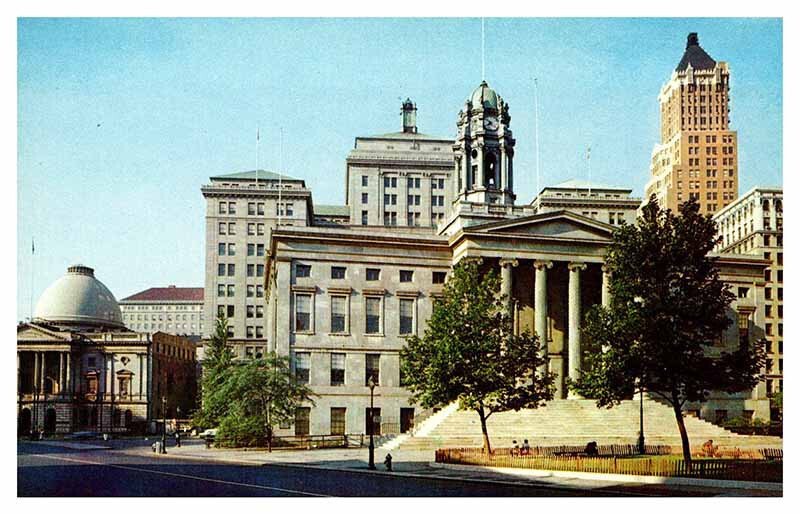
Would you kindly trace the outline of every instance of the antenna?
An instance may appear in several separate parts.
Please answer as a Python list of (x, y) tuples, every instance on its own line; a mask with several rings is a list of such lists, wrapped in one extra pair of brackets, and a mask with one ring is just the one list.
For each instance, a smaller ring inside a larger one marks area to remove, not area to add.
[(590, 197), (591, 195), (591, 146), (587, 146), (587, 154), (588, 176), (588, 193)]
[(485, 81), (485, 19), (483, 16), (481, 19), (481, 67), (482, 65), (481, 72), (481, 77), (482, 81)]
[(283, 133), (283, 129), (281, 126), (280, 130), (279, 151), (279, 181), (278, 210), (278, 225), (281, 225), (282, 216), (283, 212), (282, 197), (282, 184), (283, 162), (283, 152), (282, 147)]
[(539, 139), (539, 115), (538, 92), (538, 83), (537, 78), (533, 78), (534, 86), (535, 112), (535, 136), (536, 152), (535, 156), (536, 160), (536, 189), (535, 194), (537, 195), (541, 192), (540, 183), (540, 162)]

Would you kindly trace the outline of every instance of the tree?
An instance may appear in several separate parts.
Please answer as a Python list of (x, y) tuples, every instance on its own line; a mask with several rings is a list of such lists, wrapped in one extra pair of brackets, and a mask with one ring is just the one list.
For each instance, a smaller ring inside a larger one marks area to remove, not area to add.
[(208, 427), (214, 427), (218, 425), (222, 417), (226, 415), (229, 406), (225, 398), (220, 397), (217, 393), (225, 380), (229, 370), (233, 364), (234, 354), (228, 343), (228, 322), (223, 314), (216, 319), (215, 331), (205, 349), (202, 372), (201, 387), (201, 409), (195, 413), (193, 421), (198, 425)]
[(553, 397), (553, 375), (549, 373), (536, 374), (537, 368), (544, 362), (538, 338), (527, 333), (515, 336), (511, 316), (506, 310), (504, 299), (500, 294), (500, 281), (494, 269), (481, 274), (479, 260), (465, 258), (455, 266), (451, 277), (444, 286), (443, 297), (437, 300), (423, 337), (411, 336), (400, 353), (404, 383), (412, 393), (412, 400), (427, 408), (439, 407), (458, 400), (461, 409), (475, 410), (480, 418), (484, 451), (492, 452), (486, 422), (491, 415), (497, 412), (537, 407)]
[(716, 259), (708, 256), (718, 241), (715, 224), (709, 215), (700, 215), (697, 201), (684, 202), (680, 207), (678, 215), (660, 209), (652, 196), (636, 225), (624, 225), (616, 231), (605, 259), (610, 272), (611, 307), (594, 306), (587, 314), (584, 325), (587, 348), (584, 370), (579, 380), (569, 383), (570, 388), (587, 397), (596, 399), (598, 407), (611, 407), (640, 389), (661, 397), (673, 408), (681, 438), (684, 460), (691, 463), (691, 452), (681, 409), (686, 402), (704, 402), (712, 389), (732, 393), (750, 389), (758, 383), (764, 361), (763, 344), (742, 340), (734, 348), (724, 347), (712, 352), (708, 350), (723, 338), (723, 333), (733, 323), (727, 314), (734, 296), (719, 278)]
[(266, 439), (270, 452), (272, 447), (272, 436), (275, 425), (290, 422), (294, 419), (296, 409), (306, 402), (313, 402), (311, 389), (298, 382), (291, 371), (288, 358), (278, 356), (273, 352), (269, 352), (263, 359), (251, 360), (233, 366), (215, 394), (228, 403), (227, 412), (220, 418), (219, 439), (236, 446), (257, 444)]

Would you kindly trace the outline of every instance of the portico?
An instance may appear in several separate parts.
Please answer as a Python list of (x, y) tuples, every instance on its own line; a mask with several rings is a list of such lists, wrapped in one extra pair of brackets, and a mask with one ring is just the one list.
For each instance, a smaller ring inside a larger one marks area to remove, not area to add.
[(502, 282), (502, 291), (515, 320), (515, 331), (536, 333), (546, 344), (547, 370), (556, 374), (556, 398), (578, 397), (567, 393), (565, 376), (575, 381), (580, 376), (582, 363), (581, 321), (585, 313), (593, 304), (609, 304), (608, 274), (603, 262), (606, 247), (611, 241), (611, 227), (569, 212), (559, 212), (530, 216), (463, 229), (449, 238), (455, 262), (466, 257), (478, 257), (483, 259), (486, 266), (498, 266)]

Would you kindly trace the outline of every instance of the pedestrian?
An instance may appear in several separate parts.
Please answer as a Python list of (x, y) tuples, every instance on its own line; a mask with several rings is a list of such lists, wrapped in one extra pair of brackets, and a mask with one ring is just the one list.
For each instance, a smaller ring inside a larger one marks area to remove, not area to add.
[(518, 456), (520, 453), (520, 449), (518, 444), (516, 440), (513, 440), (512, 442), (514, 446), (513, 447), (511, 450), (511, 456)]
[(521, 454), (524, 455), (529, 455), (531, 449), (529, 443), (527, 439), (525, 439), (522, 446), (521, 450)]
[(175, 433), (175, 435), (176, 447), (180, 448), (181, 446), (181, 441), (180, 432), (176, 430)]

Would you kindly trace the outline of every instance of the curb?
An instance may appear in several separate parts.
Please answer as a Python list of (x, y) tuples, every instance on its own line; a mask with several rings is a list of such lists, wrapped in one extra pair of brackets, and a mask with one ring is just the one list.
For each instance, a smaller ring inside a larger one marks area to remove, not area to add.
[(686, 478), (680, 477), (662, 477), (647, 475), (631, 475), (543, 470), (475, 466), (458, 464), (436, 463), (430, 463), (430, 467), (445, 469), (480, 471), (490, 470), (495, 472), (509, 474), (521, 477), (553, 477), (608, 481), (623, 483), (634, 483), (656, 485), (668, 485), (706, 487), (724, 489), (738, 489), (772, 491), (783, 492), (783, 483), (742, 481)]

